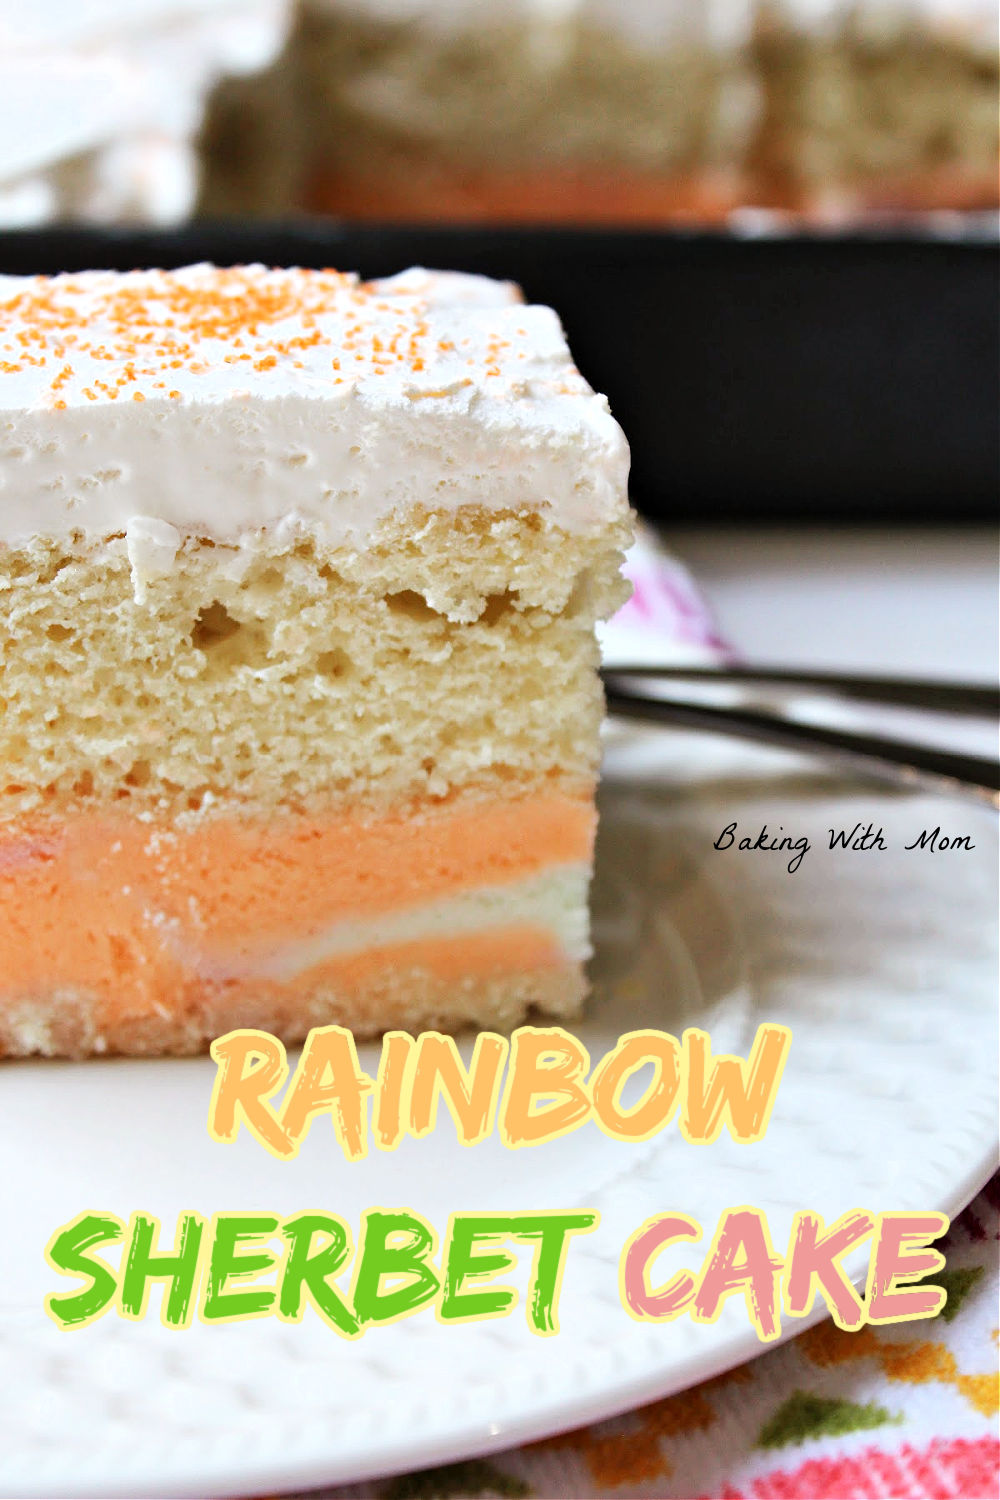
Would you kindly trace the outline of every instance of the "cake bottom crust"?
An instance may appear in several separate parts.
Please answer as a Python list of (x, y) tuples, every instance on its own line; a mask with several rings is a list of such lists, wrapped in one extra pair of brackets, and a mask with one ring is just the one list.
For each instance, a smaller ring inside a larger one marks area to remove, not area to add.
[(338, 215), (361, 221), (397, 217), (412, 222), (564, 223), (654, 225), (673, 222), (720, 223), (745, 200), (745, 189), (734, 173), (707, 169), (696, 171), (639, 169), (625, 164), (527, 164), (519, 168), (478, 167), (427, 158), (388, 163), (362, 174), (340, 165), (316, 172), (306, 186), (303, 207), (312, 212)]
[(0, 1011), (0, 1058), (55, 1057), (76, 1059), (94, 1055), (154, 1056), (195, 1054), (205, 1051), (212, 1039), (238, 1027), (267, 1031), (289, 1045), (302, 1041), (313, 1026), (347, 1026), (358, 1040), (373, 1038), (388, 1030), (458, 1032), (468, 1028), (506, 1033), (536, 1015), (571, 1020), (579, 1016), (587, 987), (582, 964), (574, 962), (485, 975), (455, 977), (416, 967), (387, 969), (371, 975), (360, 986), (323, 981), (304, 991), (240, 994), (239, 999), (208, 991), (168, 1012), (124, 1016), (108, 1021), (95, 997), (83, 989), (64, 989), (8, 1002)]

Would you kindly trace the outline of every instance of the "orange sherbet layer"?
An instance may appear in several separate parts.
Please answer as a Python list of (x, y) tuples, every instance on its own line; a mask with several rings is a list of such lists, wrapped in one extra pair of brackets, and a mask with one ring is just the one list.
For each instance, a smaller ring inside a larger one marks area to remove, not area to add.
[[(296, 980), (310, 990), (328, 985), (348, 994), (361, 991), (374, 982), (390, 967), (403, 972), (416, 970), (429, 972), (440, 980), (458, 982), (469, 973), (481, 979), (512, 973), (524, 973), (558, 964), (562, 959), (558, 944), (546, 930), (521, 923), (476, 933), (446, 938), (425, 938), (328, 960), (310, 969)], [(267, 987), (267, 993), (279, 994), (289, 986), (271, 982)]]
[(340, 168), (317, 172), (306, 188), (304, 205), (308, 210), (360, 220), (399, 218), (414, 222), (574, 223), (621, 225), (660, 225), (673, 222), (720, 223), (740, 203), (733, 184), (708, 172), (690, 175), (599, 164), (527, 166), (512, 168), (485, 167), (426, 160), (387, 165), (362, 173)]
[[(591, 859), (595, 820), (592, 796), (547, 792), (490, 801), (460, 797), (420, 813), (369, 817), (339, 810), (322, 817), (249, 818), (216, 816), (184, 828), (166, 820), (144, 822), (113, 810), (9, 823), (0, 832), (0, 994), (42, 995), (62, 987), (78, 988), (124, 1006), (171, 1004), (192, 981), (199, 959), (218, 971), (323, 931), (338, 920), (382, 914), (469, 890), (517, 881), (553, 865)], [(464, 960), (451, 942), (424, 946), (423, 960), (445, 972), (477, 957), (475, 942), (466, 938)], [(516, 968), (538, 947), (534, 936), (511, 960)], [(345, 979), (354, 972), (359, 959), (337, 961)]]

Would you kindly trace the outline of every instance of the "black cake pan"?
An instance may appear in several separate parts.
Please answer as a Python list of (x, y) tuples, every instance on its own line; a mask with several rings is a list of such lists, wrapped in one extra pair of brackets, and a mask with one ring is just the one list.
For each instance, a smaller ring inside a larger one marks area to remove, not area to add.
[(648, 517), (679, 524), (743, 523), (950, 524), (994, 520), (1000, 475), (1000, 246), (983, 232), (954, 237), (912, 230), (855, 234), (767, 234), (379, 227), (306, 220), (289, 223), (197, 223), (169, 232), (63, 228), (0, 234), (0, 272), (27, 274), (102, 267), (174, 266), (198, 260), (332, 266), (375, 277), (415, 265), (472, 271), (519, 281), (530, 300), (550, 303), (560, 312), (581, 370), (607, 396), (633, 447), (633, 500)]

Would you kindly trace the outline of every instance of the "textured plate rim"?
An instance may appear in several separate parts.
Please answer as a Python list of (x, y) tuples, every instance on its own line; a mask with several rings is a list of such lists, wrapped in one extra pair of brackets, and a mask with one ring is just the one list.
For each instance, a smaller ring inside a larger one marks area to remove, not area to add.
[[(172, 1451), (165, 1480), (156, 1473), (155, 1455), (137, 1441), (141, 1459), (110, 1468), (111, 1444), (95, 1455), (82, 1479), (69, 1453), (64, 1471), (34, 1476), (24, 1468), (9, 1475), (7, 1493), (22, 1496), (96, 1496), (103, 1500), (143, 1493), (164, 1497), (254, 1494), (307, 1487), (348, 1484), (489, 1454), (609, 1417), (682, 1390), (785, 1344), (827, 1316), (822, 1306), (806, 1318), (786, 1321), (781, 1338), (764, 1345), (746, 1320), (707, 1339), (702, 1348), (666, 1350), (654, 1366), (647, 1355), (629, 1369), (612, 1372), (574, 1392), (567, 1383), (554, 1393), (548, 1384), (527, 1400), (509, 1377), (491, 1389), (496, 1415), (487, 1420), (478, 1411), (458, 1417), (449, 1414), (447, 1393), (443, 1391), (432, 1422), (395, 1433), (376, 1445), (367, 1431), (351, 1437), (335, 1431), (333, 1414), (304, 1416), (301, 1425), (308, 1435), (297, 1451), (289, 1442), (262, 1455), (254, 1449), (234, 1454), (233, 1445), (212, 1445), (208, 1432)], [(997, 1140), (992, 1125), (989, 1134), (977, 1127), (973, 1146), (957, 1165), (952, 1156), (927, 1205), (955, 1218), (997, 1167)], [(291, 1423), (285, 1415), (274, 1422), (286, 1436)], [(270, 1418), (261, 1416), (265, 1432)]]

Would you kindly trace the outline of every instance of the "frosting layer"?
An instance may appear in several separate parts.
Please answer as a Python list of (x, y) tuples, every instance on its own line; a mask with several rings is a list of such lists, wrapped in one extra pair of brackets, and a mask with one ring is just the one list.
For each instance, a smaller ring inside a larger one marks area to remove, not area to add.
[(53, 278), (0, 278), (0, 540), (10, 543), (76, 532), (99, 536), (125, 532), (139, 546), (172, 544), (162, 525), (213, 539), (241, 540), (270, 527), (305, 531), (328, 544), (362, 543), (383, 516), (413, 505), (542, 508), (565, 530), (594, 530), (626, 513), (627, 444), (603, 397), (596, 395), (573, 365), (558, 318), (549, 308), (522, 305), (515, 287), (476, 277), (416, 270), (373, 284), (336, 272), (199, 265), (174, 272), (91, 273)]
[(287, 0), (111, 0), (45, 0), (30, 6), (22, 0), (0, 0), (0, 225), (14, 227), (60, 219), (177, 221), (192, 211), (198, 178), (196, 137), (206, 99), (220, 77), (259, 70), (273, 60), (282, 46), (290, 11)]

